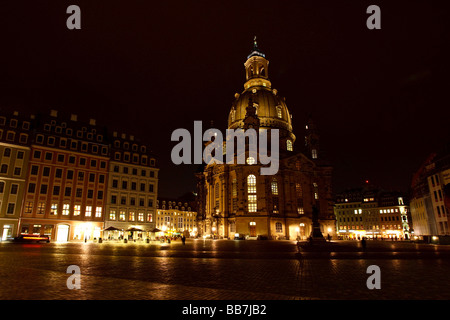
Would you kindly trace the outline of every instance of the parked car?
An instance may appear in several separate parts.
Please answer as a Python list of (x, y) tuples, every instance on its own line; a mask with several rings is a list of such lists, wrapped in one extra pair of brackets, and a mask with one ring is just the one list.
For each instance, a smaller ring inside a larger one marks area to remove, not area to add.
[(17, 237), (14, 238), (14, 241), (17, 242), (44, 242), (49, 243), (50, 241), (50, 240), (49, 236), (45, 235), (27, 234), (22, 234)]
[(245, 234), (235, 233), (234, 241), (235, 240), (246, 240), (246, 238)]

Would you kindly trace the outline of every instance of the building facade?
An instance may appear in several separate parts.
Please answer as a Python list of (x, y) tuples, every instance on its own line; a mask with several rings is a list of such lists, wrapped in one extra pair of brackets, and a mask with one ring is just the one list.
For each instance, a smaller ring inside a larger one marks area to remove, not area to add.
[(414, 175), (411, 186), (412, 191), (411, 208), (411, 212), (414, 230), (414, 236), (420, 238), (429, 238), (435, 236), (450, 235), (449, 224), (449, 200), (450, 194), (449, 190), (450, 184), (450, 145), (447, 145), (439, 152), (431, 154)]
[(411, 228), (409, 214), (409, 208), (403, 195), (395, 192), (387, 192), (371, 186), (366, 186), (362, 188), (349, 189), (336, 196), (334, 210), (336, 218), (336, 227), (339, 239), (362, 239), (363, 237), (373, 239), (387, 239), (408, 240), (411, 236)]
[[(236, 95), (228, 116), (228, 129), (242, 129), (246, 134), (250, 128), (260, 132), (265, 129), (268, 134), (267, 140), (271, 141), (272, 130), (278, 130), (279, 140), (279, 167), (277, 173), (272, 175), (261, 175), (260, 169), (267, 166), (262, 164), (261, 153), (250, 154), (247, 142), (244, 153), (239, 155), (237, 150), (229, 150), (229, 145), (223, 146), (227, 153), (231, 152), (234, 157), (234, 163), (221, 164), (210, 162), (196, 174), (198, 194), (198, 221), (199, 231), (202, 235), (221, 238), (245, 237), (250, 238), (287, 239), (306, 238), (311, 234), (312, 228), (313, 212), (317, 210), (321, 231), (325, 234), (335, 235), (335, 226), (332, 203), (331, 186), (332, 167), (323, 159), (319, 146), (319, 132), (310, 117), (306, 126), (305, 145), (297, 146), (292, 123), (292, 115), (289, 111), (284, 98), (273, 88), (268, 76), (268, 61), (258, 47), (255, 41), (253, 50), (244, 64), (246, 79), (243, 92)], [(238, 163), (237, 159), (242, 156), (246, 159), (244, 164)]]
[(1, 240), (7, 240), (11, 239), (17, 234), (19, 227), (19, 222), (24, 193), (25, 191), (29, 157), (30, 152), (31, 118), (26, 118), (19, 116), (18, 111), (9, 116), (1, 116), (0, 119), (0, 224)]
[[(22, 234), (35, 234), (48, 235), (52, 241), (89, 240), (100, 238), (105, 227), (117, 224), (124, 227), (124, 233), (127, 228), (138, 225), (146, 230), (155, 226), (154, 222), (158, 185), (158, 169), (156, 165), (156, 158), (143, 143), (137, 143), (132, 136), (118, 138), (116, 133), (110, 133), (105, 126), (97, 126), (95, 118), (88, 121), (79, 121), (76, 114), (62, 115), (52, 109), (49, 114), (30, 115), (29, 117), (19, 116), (18, 112), (6, 115), (0, 115), (0, 222), (1, 240), (6, 240)], [(113, 210), (117, 212), (116, 219), (111, 219)]]
[(76, 115), (72, 115), (68, 118), (58, 116), (57, 112), (53, 110), (49, 116), (38, 116), (35, 120), (35, 133), (32, 138), (26, 189), (22, 211), (19, 233), (45, 234), (49, 236), (51, 240), (65, 241), (70, 240), (87, 240), (100, 237), (103, 226), (109, 157), (106, 139), (106, 133), (95, 126), (95, 120), (91, 119), (89, 123), (78, 122)]
[[(135, 140), (134, 136), (127, 136), (125, 133), (119, 136), (117, 132), (113, 132), (111, 139), (111, 157), (110, 166), (108, 174), (108, 188), (105, 223), (105, 228), (112, 227), (119, 229), (118, 236), (139, 238), (144, 239), (147, 235), (147, 231), (155, 227), (155, 216), (157, 200), (158, 182), (158, 169), (156, 163), (156, 157), (152, 154), (147, 146)], [(134, 229), (142, 231), (126, 231)]]
[(198, 237), (197, 218), (197, 213), (194, 208), (190, 206), (190, 203), (172, 199), (165, 199), (159, 198), (157, 202), (156, 228), (165, 232), (169, 235), (183, 235), (186, 237)]

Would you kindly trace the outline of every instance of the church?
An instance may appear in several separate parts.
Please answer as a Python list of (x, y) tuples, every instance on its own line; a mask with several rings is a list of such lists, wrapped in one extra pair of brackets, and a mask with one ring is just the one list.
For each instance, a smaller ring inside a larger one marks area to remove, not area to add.
[(305, 239), (313, 234), (313, 223), (316, 237), (320, 227), (319, 236), (336, 236), (332, 197), (332, 166), (323, 158), (319, 145), (319, 133), (315, 124), (310, 116), (305, 126), (305, 140), (298, 143), (293, 130), (293, 119), (284, 99), (270, 83), (268, 70), (269, 62), (263, 52), (259, 49), (255, 38), (252, 51), (244, 64), (246, 81), (242, 93), (236, 95), (228, 116), (228, 129), (259, 130), (278, 130), (279, 144), (279, 168), (275, 175), (260, 175), (262, 163), (250, 156), (246, 147), (246, 163), (206, 163), (196, 175), (198, 198), (198, 214), (197, 218), (199, 234), (207, 237), (235, 239), (283, 239), (288, 240)]

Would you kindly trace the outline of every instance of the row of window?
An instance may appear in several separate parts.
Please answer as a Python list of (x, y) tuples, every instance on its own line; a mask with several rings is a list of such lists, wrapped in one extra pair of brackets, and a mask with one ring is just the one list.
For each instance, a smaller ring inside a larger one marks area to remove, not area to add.
[[(123, 149), (127, 150), (130, 149), (130, 143), (128, 142), (124, 142), (122, 145)], [(115, 140), (114, 143), (114, 147), (117, 148), (121, 148), (121, 144), (120, 140)], [(137, 144), (133, 144), (131, 147), (132, 151), (138, 152), (139, 147), (138, 146)], [(146, 146), (141, 146), (140, 148), (140, 152), (142, 153), (146, 153)]]
[[(5, 148), (3, 152), (3, 157), (7, 158), (11, 157), (12, 151), (12, 149), (10, 148)], [(24, 159), (24, 151), (18, 150), (17, 153), (16, 158), (19, 159)]]
[[(12, 183), (11, 186), (10, 190), (10, 194), (17, 194), (19, 189), (19, 185), (17, 184)], [(0, 181), (0, 194), (3, 193), (4, 193), (5, 183), (4, 181)]]
[[(435, 202), (442, 201), (443, 201), (443, 198), (441, 189), (439, 189), (438, 192), (434, 191), (433, 194), (434, 192), (434, 196)], [(439, 196), (439, 201), (438, 198), (438, 194)]]
[[(339, 217), (338, 220), (340, 222), (350, 222), (359, 221), (363, 221), (363, 218), (361, 217)], [(385, 217), (380, 217), (380, 221), (400, 221), (400, 217), (398, 216), (389, 216)], [(406, 221), (406, 217), (404, 217), (401, 219)]]
[[(143, 222), (147, 221), (148, 222), (152, 222), (153, 220), (153, 214), (151, 213), (147, 213), (147, 219), (145, 219), (145, 213), (143, 212), (138, 212), (136, 218), (136, 213), (133, 211), (129, 211), (127, 215), (126, 210), (120, 210), (118, 211), (114, 209), (111, 209), (109, 213), (109, 220), (111, 220), (116, 221), (114, 220), (123, 221), (136, 221)], [(126, 219), (128, 215), (128, 220), (126, 220)]]
[[(106, 169), (107, 165), (107, 161), (99, 161), (95, 159), (91, 159), (89, 163), (91, 168), (97, 168), (98, 163), (101, 169)], [(35, 150), (33, 153), (33, 159), (41, 160), (42, 154), (43, 153), (39, 150)], [(66, 158), (66, 155), (62, 154), (57, 154), (56, 159), (57, 162), (64, 163)], [(44, 160), (48, 161), (52, 161), (53, 159), (53, 153), (51, 152), (45, 152), (44, 159)], [(87, 164), (87, 158), (81, 157), (79, 157), (78, 161), (78, 165), (82, 166), (86, 166)], [(68, 156), (68, 164), (75, 164), (76, 162), (76, 157), (71, 155), (72, 156)]]
[[(58, 147), (61, 148), (69, 148), (75, 150), (81, 149), (81, 151), (96, 154), (102, 153), (101, 154), (106, 156), (108, 153), (108, 148), (105, 146), (100, 146), (96, 144), (89, 143), (80, 141), (74, 139), (58, 138), (59, 142)], [(45, 145), (52, 146), (56, 146), (56, 142), (57, 138), (49, 136)], [(36, 139), (36, 143), (39, 144), (44, 145), (44, 135), (37, 134)]]
[[(16, 132), (12, 131), (7, 131), (6, 134), (5, 140), (8, 141), (14, 142), (16, 138)], [(20, 133), (19, 138), (19, 143), (26, 144), (28, 141), (28, 134)], [(3, 137), (3, 130), (0, 129), (0, 139), (4, 138)]]
[[(8, 173), (9, 168), (8, 164), (2, 164), (0, 167), (0, 174), (4, 174), (7, 175)], [(20, 176), (22, 172), (22, 168), (20, 167), (14, 167), (13, 175), (18, 176)]]
[[(80, 216), (83, 214), (84, 217), (91, 217), (95, 214), (95, 218), (102, 218), (102, 207), (86, 206), (82, 208), (82, 206), (78, 204), (72, 206), (67, 203), (63, 204), (61, 209), (58, 203), (51, 203), (50, 208), (49, 215), (56, 215), (60, 214), (63, 216), (68, 216), (72, 213), (73, 216)], [(36, 214), (45, 214), (46, 210), (46, 202), (38, 202), (36, 209)], [(24, 214), (32, 214), (34, 206), (34, 202), (30, 201), (25, 202), (25, 207)]]
[(437, 214), (438, 212), (438, 217), (441, 217), (441, 214), (444, 218), (446, 215), (446, 213), (448, 213), (448, 210), (443, 206), (445, 205), (440, 205), (442, 206), (436, 206)]
[[(128, 186), (130, 186), (130, 190), (135, 191), (137, 191), (137, 182), (132, 181), (130, 184), (127, 182), (130, 182), (126, 180), (122, 180), (121, 187), (122, 190), (128, 190)], [(118, 188), (119, 186), (119, 180), (117, 179), (113, 179), (112, 182), (112, 188)], [(140, 187), (139, 191), (144, 192), (146, 192), (146, 183), (140, 183)], [(153, 193), (154, 191), (154, 184), (148, 184), (148, 192)]]
[[(340, 229), (345, 230), (365, 230), (366, 228), (369, 230), (379, 230), (380, 228), (380, 226), (378, 225), (374, 225), (366, 226), (366, 227), (362, 225), (347, 225), (345, 226), (339, 226)], [(381, 224), (381, 229), (386, 230), (398, 230), (402, 229), (402, 226), (399, 224), (394, 224), (392, 225), (382, 225)]]
[[(9, 126), (13, 128), (17, 128), (18, 126), (18, 120), (16, 119), (10, 119)], [(23, 121), (22, 124), (22, 129), (27, 130), (31, 129), (30, 128), (30, 122), (26, 121)], [(6, 118), (2, 116), (0, 118), (0, 125), (2, 125), (2, 126), (6, 124)]]
[[(64, 190), (64, 196), (67, 197), (71, 197), (72, 195), (72, 191), (75, 190), (75, 197), (79, 198), (83, 197), (83, 193), (84, 189), (83, 188), (79, 188), (65, 187)], [(41, 184), (40, 187), (39, 194), (44, 195), (48, 194), (48, 185), (46, 184)], [(32, 194), (36, 192), (36, 184), (34, 183), (29, 183), (28, 186), (28, 194)], [(59, 196), (61, 191), (61, 186), (57, 185), (56, 184), (53, 188), (52, 195), (57, 196)], [(89, 199), (93, 199), (94, 197), (94, 190), (92, 189), (87, 189), (86, 197)], [(98, 190), (100, 191), (97, 191), (97, 195), (96, 199), (100, 200), (103, 199), (104, 193), (102, 190)]]
[[(50, 132), (52, 128), (53, 125), (55, 133), (60, 134), (64, 133), (69, 136), (71, 136), (74, 132), (72, 128), (67, 128), (67, 125), (64, 121), (60, 126), (56, 126), (56, 121), (54, 120), (53, 119), (49, 125), (48, 123), (44, 125), (44, 131), (46, 131)], [(77, 130), (75, 135), (79, 138), (86, 138), (89, 140), (94, 140), (94, 136), (95, 134), (97, 142), (102, 142), (103, 140), (103, 136), (101, 135), (96, 135), (96, 129), (93, 129), (89, 132), (87, 132), (87, 128), (83, 127), (81, 130)]]
[[(137, 197), (129, 197), (129, 203), (127, 197), (128, 196), (120, 196), (120, 205), (127, 205), (134, 206), (139, 205), (140, 207), (144, 207), (145, 205), (145, 199), (143, 198), (139, 198), (137, 203), (136, 198)], [(116, 195), (111, 195), (111, 204), (119, 204), (118, 201), (118, 196)], [(149, 198), (147, 204), (148, 207), (153, 208), (154, 204), (153, 199)]]
[[(118, 173), (123, 172), (121, 173), (127, 174), (131, 173), (133, 175), (138, 175), (138, 169), (136, 168), (131, 168), (131, 172), (130, 169), (130, 168), (126, 166), (121, 167), (117, 165), (114, 165), (113, 170), (113, 172)], [(144, 169), (140, 169), (140, 174), (142, 177), (146, 177), (147, 175), (147, 170)], [(149, 170), (149, 177), (154, 178), (155, 176), (155, 171), (151, 170)]]
[[(98, 177), (98, 182), (101, 183), (105, 183), (106, 175), (104, 174), (89, 173), (89, 174), (83, 171), (78, 171), (77, 175), (77, 179), (80, 183), (80, 181), (84, 181), (86, 175), (87, 177), (88, 175), (88, 181), (91, 182), (95, 182), (96, 180), (97, 175)], [(32, 165), (30, 170), (30, 174), (33, 175), (38, 175), (39, 173), (39, 166), (37, 165)], [(74, 176), (75, 172), (74, 170), (66, 170), (66, 179), (69, 180), (74, 180)], [(42, 176), (46, 177), (50, 177), (51, 168), (49, 167), (43, 167), (42, 170)], [(61, 168), (56, 168), (54, 172), (55, 172), (55, 178), (57, 178), (61, 179), (63, 174), (63, 169)]]

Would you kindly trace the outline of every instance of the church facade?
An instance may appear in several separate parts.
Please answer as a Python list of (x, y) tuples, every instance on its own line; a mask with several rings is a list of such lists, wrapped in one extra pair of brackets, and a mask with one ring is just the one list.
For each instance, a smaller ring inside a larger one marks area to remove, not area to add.
[(273, 175), (260, 175), (262, 163), (250, 155), (246, 147), (245, 164), (209, 163), (196, 174), (198, 197), (198, 224), (199, 234), (216, 238), (291, 239), (305, 239), (311, 235), (314, 215), (320, 226), (320, 230), (324, 236), (335, 236), (335, 221), (333, 212), (332, 191), (331, 187), (332, 167), (322, 159), (319, 144), (319, 134), (313, 121), (310, 117), (306, 126), (304, 143), (296, 143), (296, 137), (293, 131), (292, 118), (284, 99), (272, 85), (268, 76), (268, 68), (269, 62), (258, 47), (255, 40), (253, 49), (245, 63), (246, 82), (242, 94), (236, 94), (228, 118), (228, 129), (244, 129), (267, 130), (270, 139), (270, 131), (278, 128), (279, 140), (279, 171)]

